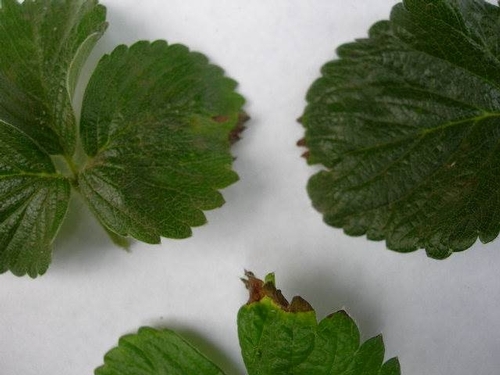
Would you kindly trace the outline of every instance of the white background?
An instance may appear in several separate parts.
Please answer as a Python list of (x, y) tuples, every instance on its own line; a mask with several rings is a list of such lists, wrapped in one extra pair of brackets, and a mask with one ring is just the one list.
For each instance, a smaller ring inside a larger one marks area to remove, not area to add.
[(195, 229), (193, 238), (181, 241), (164, 240), (161, 247), (135, 243), (130, 254), (115, 247), (79, 202), (75, 203), (56, 245), (52, 265), (46, 275), (35, 280), (5, 274), (0, 276), (0, 375), (90, 375), (119, 337), (144, 325), (173, 328), (208, 354), (229, 374), (245, 374), (237, 340), (236, 313), (248, 296), (239, 278), (246, 267), (261, 276), (273, 270), (286, 296), (301, 294), (317, 309), (319, 318), (344, 307), (358, 323), (364, 339), (383, 332), (388, 357), (399, 356), (404, 375), (491, 375), (500, 373), (500, 281), (500, 241), (474, 247), (443, 261), (430, 260), (423, 251), (402, 255), (386, 250), (384, 244), (351, 237), (323, 224), (321, 215), (313, 210), (305, 190), (306, 182), (315, 169), (307, 166), (295, 144), (304, 134), (296, 119), (303, 112), (305, 92), (325, 62), (335, 57), (335, 46), (365, 35), (371, 23), (387, 17), (395, 0), (105, 0), (110, 27), (93, 54), (88, 69), (103, 55), (120, 43), (132, 43), (140, 39), (166, 39), (203, 52), (240, 82), (239, 90), (248, 100), (245, 109), (252, 117), (242, 141), (233, 148), (241, 181), (222, 192), (228, 204), (207, 214), (209, 225)]

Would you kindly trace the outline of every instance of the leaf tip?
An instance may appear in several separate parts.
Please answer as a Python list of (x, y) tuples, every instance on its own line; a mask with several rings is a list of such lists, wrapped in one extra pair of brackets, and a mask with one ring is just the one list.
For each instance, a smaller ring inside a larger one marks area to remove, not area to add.
[(266, 284), (267, 283), (270, 283), (274, 285), (276, 285), (275, 276), (275, 274), (274, 273), (270, 273), (266, 275), (264, 280)]
[(336, 315), (345, 317), (350, 318), (350, 315), (344, 310), (340, 310), (336, 312), (329, 315), (328, 314), (328, 318), (330, 318)]
[[(305, 137), (297, 141), (296, 145), (299, 147), (304, 148), (308, 148), (307, 142)], [(309, 161), (310, 157), (310, 150), (308, 149), (300, 156), (302, 157), (308, 161)]]
[(299, 296), (295, 296), (292, 300), (288, 309), (288, 311), (293, 313), (306, 312), (314, 311), (313, 307), (309, 304), (306, 300)]
[(292, 313), (306, 312), (315, 311), (310, 304), (300, 296), (294, 296), (290, 304), (280, 290), (276, 288), (274, 273), (271, 273), (266, 276), (264, 281), (256, 277), (253, 272), (245, 271), (246, 279), (242, 279), (249, 292), (249, 298), (247, 305), (259, 302), (266, 297), (270, 299), (283, 310)]
[[(246, 128), (244, 124), (248, 121), (250, 120), (250, 116), (245, 112), (243, 111), (238, 114), (238, 118), (235, 126), (231, 131), (229, 134), (229, 140), (231, 145), (235, 144), (237, 142), (241, 139), (241, 135), (245, 130)], [(219, 120), (225, 118), (227, 119), (224, 122), (228, 120), (228, 118), (224, 116), (215, 116), (217, 117), (213, 118), (215, 121), (220, 122)]]
[(247, 304), (251, 304), (256, 302), (260, 302), (263, 298), (268, 297), (270, 298), (281, 307), (285, 308), (288, 307), (288, 302), (282, 295), (280, 290), (276, 289), (274, 282), (274, 275), (272, 278), (270, 273), (266, 278), (266, 282), (256, 277), (253, 272), (246, 270), (245, 273), (246, 279), (243, 279), (245, 285), (249, 292), (249, 299)]

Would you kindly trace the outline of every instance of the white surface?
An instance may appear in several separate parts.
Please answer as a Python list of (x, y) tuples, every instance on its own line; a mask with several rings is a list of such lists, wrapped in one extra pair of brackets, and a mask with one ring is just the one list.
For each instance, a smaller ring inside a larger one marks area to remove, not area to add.
[(223, 192), (228, 203), (221, 209), (207, 213), (209, 224), (195, 230), (193, 238), (182, 241), (164, 240), (162, 247), (135, 243), (130, 254), (115, 248), (79, 203), (57, 242), (52, 265), (47, 275), (35, 280), (5, 274), (0, 276), (0, 375), (90, 375), (101, 362), (105, 352), (115, 345), (120, 335), (136, 331), (141, 325), (166, 326), (177, 330), (208, 353), (229, 374), (244, 374), (236, 333), (236, 312), (248, 297), (239, 279), (246, 267), (261, 276), (273, 270), (286, 296), (301, 294), (317, 309), (319, 318), (344, 306), (357, 321), (364, 339), (383, 332), (388, 357), (399, 355), (404, 375), (492, 375), (500, 372), (500, 300), (499, 296), (500, 240), (486, 246), (480, 245), (444, 261), (429, 260), (423, 251), (403, 256), (384, 249), (384, 244), (351, 237), (323, 224), (321, 216), (312, 209), (304, 187), (313, 170), (300, 158), (301, 150), (294, 145), (304, 132), (294, 120), (302, 113), (306, 89), (318, 75), (320, 66), (334, 56), (335, 46), (365, 35), (371, 23), (387, 17), (394, 0), (252, 0), (105, 0), (110, 28), (92, 56), (93, 61), (120, 43), (131, 43), (140, 39), (162, 39), (182, 43), (203, 52), (240, 82), (239, 91), (249, 100), (245, 108), (252, 118), (241, 142), (235, 147), (236, 169), (242, 180)]

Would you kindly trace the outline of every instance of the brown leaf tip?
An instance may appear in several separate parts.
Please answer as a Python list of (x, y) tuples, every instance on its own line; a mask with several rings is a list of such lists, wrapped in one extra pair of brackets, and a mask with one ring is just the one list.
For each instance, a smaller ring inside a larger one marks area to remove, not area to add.
[[(308, 148), (307, 142), (305, 137), (304, 137), (297, 142), (297, 146), (300, 147)], [(310, 150), (306, 150), (302, 155), (302, 157), (306, 159), (307, 161), (310, 157)]]
[(250, 120), (250, 118), (246, 112), (240, 112), (238, 117), (238, 121), (233, 129), (229, 134), (229, 140), (231, 144), (232, 145), (239, 141), (241, 139), (241, 135), (246, 128), (244, 125), (246, 122)]
[(251, 304), (255, 302), (259, 302), (261, 300), (265, 297), (264, 288), (263, 290), (264, 285), (263, 281), (255, 277), (253, 273), (249, 271), (245, 271), (246, 279), (242, 278), (242, 280), (246, 287), (249, 292), (249, 299), (247, 304)]
[(301, 297), (300, 296), (296, 296), (294, 297), (293, 297), (292, 301), (289, 307), (289, 311), (293, 313), (314, 311), (313, 307), (305, 300)]
[(249, 298), (247, 305), (261, 301), (264, 297), (268, 297), (284, 311), (293, 313), (314, 311), (313, 310), (312, 306), (302, 298), (297, 296), (293, 298), (292, 303), (289, 303), (283, 295), (281, 290), (277, 289), (273, 281), (266, 282), (256, 277), (251, 271), (245, 271), (246, 279), (242, 279), (249, 292)]
[(307, 146), (305, 137), (301, 139), (297, 142), (297, 146), (300, 147), (305, 147)]

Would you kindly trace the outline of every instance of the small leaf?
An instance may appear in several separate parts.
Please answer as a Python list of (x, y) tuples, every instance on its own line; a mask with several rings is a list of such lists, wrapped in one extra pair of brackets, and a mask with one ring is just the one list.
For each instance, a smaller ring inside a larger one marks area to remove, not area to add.
[(8, 270), (19, 276), (28, 274), (32, 277), (42, 274), (47, 270), (51, 258), (52, 244), (66, 213), (70, 192), (70, 185), (68, 180), (61, 175), (57, 174), (50, 158), (38, 148), (36, 144), (24, 134), (14, 127), (0, 120), (0, 198), (0, 274)]
[(109, 230), (121, 236), (129, 235), (148, 243), (159, 243), (160, 237), (183, 238), (191, 236), (191, 227), (204, 224), (206, 220), (202, 210), (214, 209), (225, 203), (218, 190), (235, 182), (238, 177), (231, 169), (230, 139), (234, 129), (239, 129), (243, 99), (233, 91), (237, 83), (224, 77), (221, 69), (210, 64), (203, 55), (189, 51), (186, 47), (158, 41), (153, 43), (139, 42), (129, 48), (121, 46), (101, 60), (91, 79), (84, 98), (81, 123), (81, 134), (84, 150), (90, 158), (79, 177), (79, 189), (102, 224)]
[(89, 53), (106, 28), (105, 18), (106, 10), (94, 0), (55, 1), (51, 0), (32, 0), (19, 3), (15, 0), (2, 0), (0, 11), (0, 118), (21, 130), (29, 136), (48, 153), (72, 155), (75, 149), (77, 132), (71, 101), (80, 71)]
[(224, 375), (221, 370), (174, 332), (169, 330), (157, 330), (150, 328), (141, 328), (137, 334), (128, 335), (121, 338), (118, 346), (107, 353), (104, 360), (105, 364), (95, 370), (95, 375), (184, 375), (188, 374), (205, 375)]
[(500, 8), (481, 0), (406, 0), (393, 8), (390, 20), (377, 23), (370, 30), (369, 38), (338, 47), (339, 59), (328, 63), (322, 69), (323, 76), (313, 84), (308, 94), (308, 106), (301, 120), (306, 129), (307, 158), (310, 164), (321, 163), (327, 168), (311, 178), (308, 189), (313, 204), (324, 216), (325, 222), (355, 236), (364, 235), (373, 240), (386, 240), (389, 249), (405, 252), (425, 248), (429, 256), (440, 259), (468, 248), (478, 239), (487, 243), (498, 236), (500, 227), (500, 152)]
[(291, 374), (326, 375), (400, 375), (398, 359), (393, 359), (383, 364), (384, 354), (384, 346), (381, 335), (369, 340), (360, 346), (360, 338), (356, 324), (344, 311), (337, 312), (317, 323), (315, 312), (306, 301), (296, 296), (289, 305), (273, 282), (264, 283), (251, 273), (247, 273), (246, 285), (250, 292), (249, 303), (241, 308), (238, 314), (238, 331), (243, 358), (249, 375), (287, 375)]

